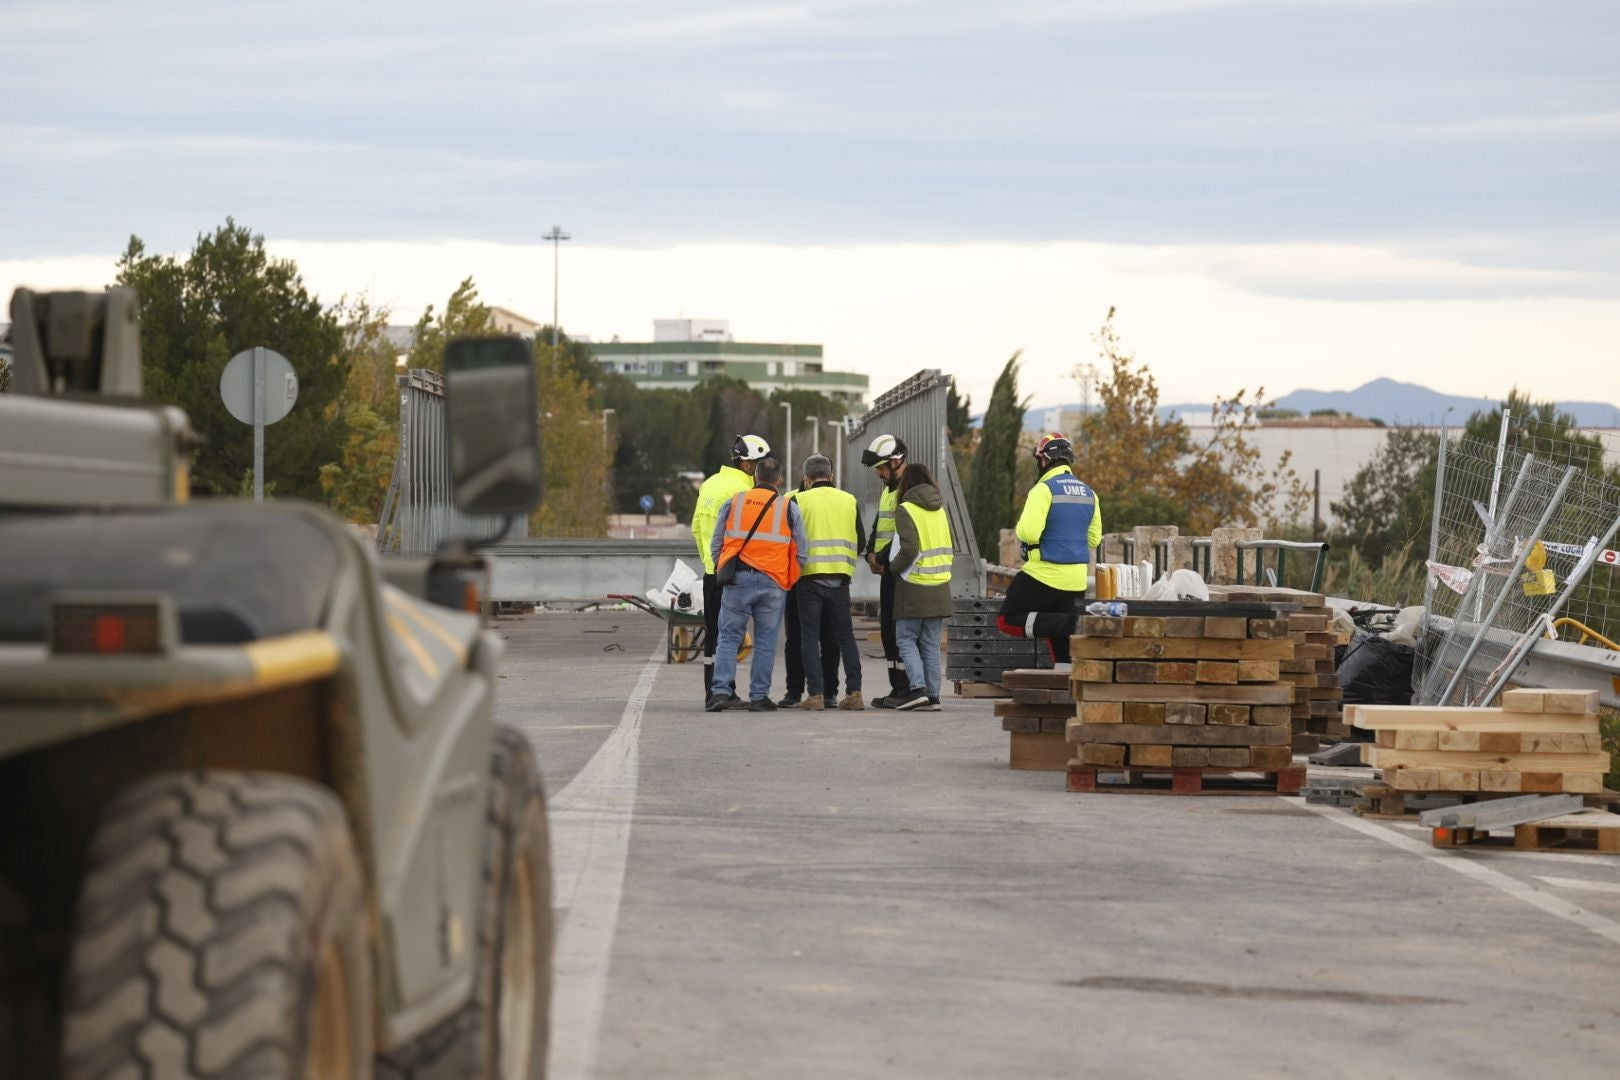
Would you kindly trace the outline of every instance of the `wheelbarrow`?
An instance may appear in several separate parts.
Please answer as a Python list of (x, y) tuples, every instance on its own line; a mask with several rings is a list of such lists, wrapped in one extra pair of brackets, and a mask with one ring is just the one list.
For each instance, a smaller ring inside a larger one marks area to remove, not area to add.
[[(630, 594), (610, 594), (609, 599), (626, 603), (663, 621), (666, 626), (666, 663), (681, 663), (700, 660), (703, 654), (706, 632), (704, 613), (700, 610), (656, 604), (646, 597)], [(751, 634), (746, 634), (739, 651), (739, 662), (750, 654), (752, 646)]]

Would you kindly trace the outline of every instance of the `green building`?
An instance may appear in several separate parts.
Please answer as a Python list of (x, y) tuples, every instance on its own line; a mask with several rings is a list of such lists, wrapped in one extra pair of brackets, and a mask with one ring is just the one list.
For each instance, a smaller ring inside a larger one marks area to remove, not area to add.
[(655, 319), (653, 342), (583, 342), (604, 370), (620, 374), (645, 388), (689, 389), (705, 379), (721, 376), (739, 379), (766, 395), (777, 390), (812, 390), (846, 405), (853, 415), (865, 411), (869, 380), (866, 374), (824, 371), (822, 345), (734, 342), (726, 320), (684, 319)]

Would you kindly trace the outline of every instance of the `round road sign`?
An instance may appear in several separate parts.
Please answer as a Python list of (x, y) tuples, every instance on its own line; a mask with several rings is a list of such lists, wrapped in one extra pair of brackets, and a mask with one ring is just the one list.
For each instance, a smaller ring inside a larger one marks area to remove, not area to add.
[(284, 356), (267, 348), (256, 348), (242, 351), (231, 358), (220, 377), (220, 393), (227, 410), (239, 421), (250, 425), (255, 423), (255, 353), (260, 354), (262, 369), (262, 423), (268, 425), (277, 422), (290, 412), (298, 396), (298, 380), (292, 365)]

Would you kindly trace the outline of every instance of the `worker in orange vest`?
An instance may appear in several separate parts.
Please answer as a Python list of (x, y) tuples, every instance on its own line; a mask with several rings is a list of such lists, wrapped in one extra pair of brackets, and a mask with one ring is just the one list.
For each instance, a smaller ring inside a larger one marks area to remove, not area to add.
[(778, 705), (769, 697), (778, 637), (788, 592), (798, 580), (809, 550), (798, 505), (781, 495), (782, 465), (772, 456), (756, 462), (753, 487), (734, 496), (721, 508), (710, 548), (718, 579), (723, 585), (714, 675), (705, 711), (723, 711), (732, 701), (740, 647), (751, 618), (754, 626), (754, 645), (750, 674), (749, 711), (775, 711)]

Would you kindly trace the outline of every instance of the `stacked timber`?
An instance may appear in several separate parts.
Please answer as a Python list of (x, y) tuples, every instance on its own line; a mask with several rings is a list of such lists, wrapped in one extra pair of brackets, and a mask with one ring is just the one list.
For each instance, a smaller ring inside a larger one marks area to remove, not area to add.
[(952, 615), (945, 626), (945, 678), (966, 686), (1000, 686), (1004, 672), (1012, 669), (1053, 668), (1050, 649), (1045, 641), (1014, 638), (1003, 634), (995, 624), (1002, 601), (999, 597), (970, 598), (955, 598)]
[[(1282, 665), (1294, 659), (1296, 646), (1283, 615), (1260, 607), (1266, 618), (1243, 615), (1083, 617), (1082, 635), (1072, 638), (1072, 691), (1079, 712), (1066, 731), (1073, 748), (1067, 774), (1070, 791), (1094, 791), (1116, 786), (1135, 791), (1163, 786), (1148, 774), (1170, 772), (1170, 791), (1190, 794), (1219, 788), (1210, 778), (1235, 772), (1262, 772), (1264, 791), (1293, 793), (1304, 784), (1304, 768), (1292, 766), (1291, 727), (1295, 687), (1282, 679)], [(1123, 784), (1099, 783), (1103, 776), (1124, 772)]]
[(1312, 752), (1324, 742), (1335, 742), (1349, 737), (1350, 731), (1343, 718), (1343, 689), (1339, 686), (1336, 668), (1337, 635), (1332, 631), (1332, 614), (1323, 594), (1293, 589), (1235, 585), (1209, 586), (1211, 598), (1229, 601), (1263, 603), (1277, 608), (1287, 622), (1288, 636), (1296, 645), (1294, 658), (1281, 664), (1280, 678), (1295, 689), (1290, 711), (1294, 750)]
[(1385, 783), (1397, 791), (1509, 793), (1598, 793), (1610, 766), (1610, 755), (1602, 751), (1597, 712), (1598, 691), (1516, 689), (1502, 693), (1500, 708), (1352, 705), (1345, 709), (1353, 727), (1375, 731), (1375, 744), (1363, 747), (1363, 762), (1382, 770)]
[(1070, 688), (1069, 672), (1060, 670), (1014, 669), (1003, 672), (1002, 683), (1012, 699), (997, 702), (993, 710), (1009, 736), (1009, 766), (1015, 769), (1065, 771), (1071, 756), (1066, 734), (1068, 722), (1076, 716), (1076, 703)]

